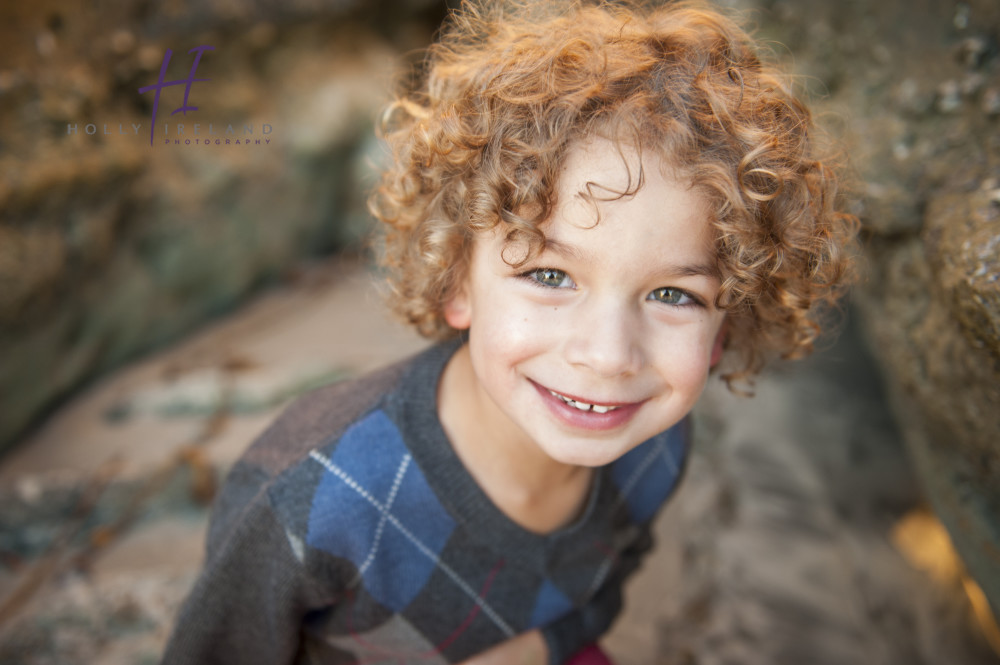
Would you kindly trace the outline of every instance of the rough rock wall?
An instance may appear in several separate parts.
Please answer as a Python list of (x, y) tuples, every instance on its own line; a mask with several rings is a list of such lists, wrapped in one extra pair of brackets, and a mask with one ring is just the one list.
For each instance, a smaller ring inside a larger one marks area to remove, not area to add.
[(776, 22), (761, 26), (789, 47), (810, 87), (822, 94), (819, 106), (825, 124), (842, 127), (840, 138), (857, 174), (859, 213), (864, 224), (867, 268), (855, 299), (863, 312), (869, 339), (889, 383), (896, 413), (927, 495), (949, 531), (972, 574), (983, 587), (995, 610), (1000, 609), (1000, 41), (1000, 5), (994, 0), (824, 3), (806, 1), (768, 3)]
[[(369, 161), (378, 157), (371, 123), (389, 93), (400, 53), (426, 44), (441, 18), (440, 2), (369, 3), (331, 0), (261, 3), (252, 1), (99, 3), (86, 7), (63, 0), (43, 0), (31, 3), (5, 3), (0, 11), (0, 450), (68, 392), (126, 360), (158, 346), (232, 306), (263, 283), (286, 277), (299, 258), (323, 255), (358, 240), (368, 225), (363, 202)], [(215, 48), (202, 53), (196, 76), (186, 98), (184, 85), (160, 88), (156, 128), (151, 127), (156, 91), (137, 92), (157, 81), (167, 48), (173, 52), (164, 81), (187, 80), (194, 57), (188, 50), (205, 45)], [(198, 109), (176, 114), (171, 111), (186, 105)]]

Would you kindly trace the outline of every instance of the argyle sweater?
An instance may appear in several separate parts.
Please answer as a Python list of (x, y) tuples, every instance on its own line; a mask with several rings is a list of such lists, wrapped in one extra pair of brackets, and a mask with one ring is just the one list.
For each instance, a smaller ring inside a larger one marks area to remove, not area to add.
[(621, 586), (651, 544), (649, 523), (680, 480), (689, 447), (687, 421), (647, 441), (596, 473), (585, 508), (577, 521), (546, 536), (530, 532), (503, 515), (470, 476), (448, 442), (437, 416), (436, 393), (439, 376), (457, 344), (443, 344), (366, 378), (322, 388), (296, 400), (235, 464), (213, 509), (204, 567), (180, 613), (163, 659), (164, 665), (227, 665), (457, 663), (519, 633), (539, 627), (549, 647), (551, 663), (561, 663), (605, 632), (621, 608)]

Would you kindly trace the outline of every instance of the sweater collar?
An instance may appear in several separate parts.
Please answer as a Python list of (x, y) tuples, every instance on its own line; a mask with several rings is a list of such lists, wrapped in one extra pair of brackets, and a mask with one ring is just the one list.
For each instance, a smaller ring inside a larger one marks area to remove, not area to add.
[(459, 340), (453, 340), (432, 347), (418, 356), (409, 372), (404, 375), (391, 407), (396, 413), (401, 430), (414, 457), (440, 502), (457, 522), (462, 524), (471, 537), (506, 558), (515, 559), (535, 569), (543, 570), (552, 555), (568, 540), (579, 538), (602, 541), (609, 537), (602, 526), (607, 527), (612, 520), (594, 519), (596, 514), (612, 509), (614, 498), (605, 491), (604, 468), (595, 473), (585, 508), (571, 524), (547, 534), (539, 534), (528, 530), (513, 521), (496, 506), (471, 476), (449, 442), (438, 416), (437, 394), (440, 379), (446, 364), (463, 343)]

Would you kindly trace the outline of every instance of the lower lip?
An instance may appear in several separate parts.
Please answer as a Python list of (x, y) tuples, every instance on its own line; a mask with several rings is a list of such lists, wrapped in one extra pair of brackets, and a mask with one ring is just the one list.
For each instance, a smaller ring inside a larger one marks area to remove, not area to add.
[(626, 404), (605, 413), (600, 413), (593, 411), (583, 411), (567, 404), (561, 399), (552, 394), (549, 390), (536, 383), (532, 383), (551, 412), (563, 423), (575, 428), (599, 431), (616, 429), (626, 424), (637, 413), (643, 402)]

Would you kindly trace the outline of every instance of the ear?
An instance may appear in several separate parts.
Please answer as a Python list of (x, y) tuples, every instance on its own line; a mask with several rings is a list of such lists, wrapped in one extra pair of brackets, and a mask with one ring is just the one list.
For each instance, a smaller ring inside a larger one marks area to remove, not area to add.
[(444, 318), (451, 327), (457, 330), (464, 330), (469, 328), (471, 324), (471, 304), (467, 293), (466, 286), (463, 284), (450, 299), (445, 302), (443, 309)]
[(724, 319), (718, 331), (715, 339), (713, 345), (710, 362), (710, 367), (714, 368), (721, 360), (725, 347), (725, 343), (727, 338), (728, 328), (728, 321)]

